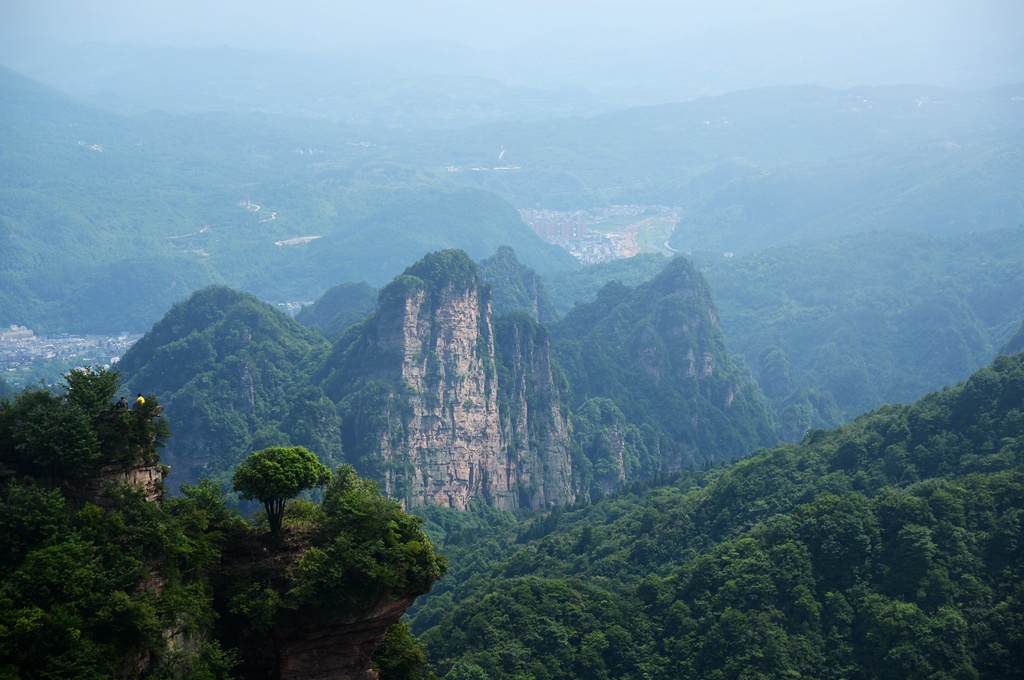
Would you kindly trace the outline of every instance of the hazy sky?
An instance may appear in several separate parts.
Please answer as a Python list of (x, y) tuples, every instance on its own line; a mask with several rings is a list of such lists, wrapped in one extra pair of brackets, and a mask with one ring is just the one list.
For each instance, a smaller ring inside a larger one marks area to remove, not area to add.
[[(681, 55), (681, 46), (713, 61), (721, 57), (726, 71), (764, 70), (765, 59), (788, 59), (785, 67), (801, 78), (799, 64), (835, 58), (837, 78), (830, 81), (820, 68), (808, 77), (823, 84), (842, 85), (914, 81), (933, 84), (988, 85), (1024, 79), (1024, 0), (514, 0), (351, 0), (311, 2), (307, 0), (0, 0), (0, 62), (16, 69), (58, 49), (86, 43), (204, 47), (230, 46), (258, 50), (328, 51), (333, 45), (430, 39), (454, 41), (475, 49), (522, 55), (542, 53), (553, 63), (587, 62), (592, 72), (595, 63), (628, 65), (634, 55), (673, 54), (664, 63), (694, 63), (694, 54)], [(894, 74), (889, 82), (885, 77), (891, 63)]]
[(873, 17), (886, 14), (886, 21), (903, 23), (876, 27), (886, 31), (899, 30), (912, 39), (922, 31), (955, 33), (970, 41), (1021, 33), (1024, 28), (1024, 2), (1017, 0), (733, 0), (430, 0), (289, 1), (237, 0), (0, 0), (0, 39), (5, 43), (76, 42), (140, 43), (192, 47), (233, 46), (251, 48), (322, 49), (339, 42), (372, 42), (428, 38), (452, 40), (477, 48), (511, 45), (559, 36), (583, 44), (618, 34), (627, 40), (691, 34), (726, 26), (793, 23), (812, 29), (818, 24), (827, 27), (838, 19), (846, 22), (853, 8), (869, 28)]

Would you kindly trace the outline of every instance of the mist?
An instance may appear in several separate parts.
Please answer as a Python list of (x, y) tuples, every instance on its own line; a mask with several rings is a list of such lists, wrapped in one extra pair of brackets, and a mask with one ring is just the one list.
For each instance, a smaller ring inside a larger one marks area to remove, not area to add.
[[(753, 87), (805, 84), (842, 88), (863, 85), (918, 84), (974, 88), (1024, 81), (1024, 6), (1012, 0), (886, 2), (851, 0), (823, 3), (748, 0), (717, 3), (629, 0), (477, 3), (460, 0), (426, 4), (402, 0), (373, 3), (325, 3), (219, 2), (135, 3), (119, 0), (84, 2), (50, 0), (30, 3), (6, 2), (0, 10), (0, 64), (86, 98), (107, 91), (131, 92), (142, 68), (170, 78), (177, 67), (190, 76), (190, 55), (200, 54), (203, 66), (214, 78), (224, 59), (246, 65), (245, 76), (266, 79), (285, 73), (337, 73), (336, 79), (460, 76), (489, 79), (514, 88), (573, 88), (595, 97), (589, 106), (570, 109), (578, 113), (676, 101)], [(188, 108), (216, 108), (215, 103), (189, 100)], [(141, 106), (167, 107), (150, 100)], [(549, 116), (567, 112), (555, 106)]]

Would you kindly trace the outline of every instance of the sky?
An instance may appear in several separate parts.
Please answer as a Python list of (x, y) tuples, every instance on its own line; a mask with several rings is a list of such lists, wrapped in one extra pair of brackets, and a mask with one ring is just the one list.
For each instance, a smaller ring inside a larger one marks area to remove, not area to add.
[[(532, 54), (542, 51), (554, 60), (586, 62), (588, 69), (601, 62), (623, 62), (640, 53), (677, 60), (688, 45), (694, 52), (729, 61), (722, 69), (762, 68), (764, 58), (786, 54), (791, 66), (803, 60), (834, 59), (838, 75), (829, 85), (887, 84), (887, 65), (892, 65), (889, 81), (913, 80), (940, 85), (988, 85), (1024, 81), (1024, 0), (515, 0), (343, 0), (339, 1), (199, 0), (0, 0), (0, 62), (14, 69), (50, 53), (82, 43), (208, 48), (226, 46), (254, 50), (327, 52), (340, 45), (420, 40), (454, 41), (479, 51)], [(807, 71), (809, 80), (824, 80), (821, 68)]]
[[(520, 42), (573, 30), (582, 37), (593, 32), (603, 34), (611, 25), (634, 34), (657, 33), (660, 28), (707, 26), (729, 21), (755, 21), (771, 16), (799, 14), (804, 3), (751, 1), (699, 2), (665, 2), (658, 0), (520, 0), (516, 2), (452, 0), (421, 1), (401, 0), (323, 2), (248, 0), (145, 2), (122, 0), (3, 0), (2, 27), (4, 41), (61, 41), (132, 42), (190, 47), (213, 47), (221, 45), (251, 48), (323, 49), (337, 42), (372, 42), (429, 38), (455, 41), (479, 49), (509, 41)], [(866, 3), (840, 0), (839, 5), (857, 5)]]
[(96, 42), (153, 44), (186, 47), (236, 46), (246, 48), (325, 49), (336, 43), (429, 39), (452, 40), (475, 48), (526, 43), (560, 34), (582, 44), (620, 33), (630, 39), (692, 34), (725, 26), (794, 23), (811, 29), (859, 12), (865, 27), (888, 10), (896, 10), (898, 26), (876, 26), (879, 30), (901, 32), (912, 39), (918, 31), (958, 33), (971, 42), (1020, 33), (1024, 26), (1024, 3), (1019, 0), (629, 0), (419, 0), (343, 0), (339, 2), (244, 0), (150, 0), (0, 0), (0, 37), (5, 43)]

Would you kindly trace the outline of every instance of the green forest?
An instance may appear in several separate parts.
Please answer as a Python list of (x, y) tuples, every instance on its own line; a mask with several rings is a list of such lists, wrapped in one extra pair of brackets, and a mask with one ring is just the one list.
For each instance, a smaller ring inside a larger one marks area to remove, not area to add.
[[(312, 478), (302, 476), (300, 464), (281, 456), (258, 482), (240, 471), (260, 469), (257, 453), (240, 466), (234, 487), (245, 497), (280, 498), (283, 517), (260, 511), (246, 520), (227, 500), (224, 488), (209, 479), (184, 487), (174, 498), (165, 498), (159, 453), (168, 436), (163, 408), (151, 394), (143, 406), (121, 410), (115, 404), (119, 374), (97, 370), (69, 372), (60, 391), (28, 390), (0, 402), (0, 546), (0, 676), (7, 678), (135, 678), (170, 679), (261, 677), (278, 669), (280, 658), (310, 628), (333, 626), (343, 647), (345, 626), (368, 617), (368, 612), (393, 601), (406, 602), (425, 592), (447, 567), (420, 528), (423, 522), (381, 495), (375, 483), (360, 478), (346, 465), (332, 473), (304, 448), (295, 448), (318, 470)], [(368, 665), (372, 662), (383, 678), (414, 677), (427, 667), (423, 651), (399, 620), (400, 612), (377, 622), (381, 646), (348, 651)], [(294, 498), (304, 488), (321, 487), (320, 502)], [(137, 483), (133, 472), (156, 470), (152, 483)]]
[[(227, 49), (206, 53), (210, 72), (193, 99), (163, 106), (181, 85), (135, 80), (126, 91), (79, 99), (0, 66), (0, 331), (27, 325), (38, 342), (30, 358), (19, 329), (5, 341), (0, 389), (0, 680), (353, 678), (391, 680), (849, 678), (947, 680), (1024, 678), (1024, 94), (1024, 84), (968, 89), (897, 85), (835, 89), (804, 84), (695, 95), (693, 100), (613, 110), (613, 95), (458, 77), (364, 81), (403, 70), (378, 51), (336, 57), (334, 73), (273, 74), (275, 109), (239, 78), (269, 65)], [(612, 261), (586, 265), (558, 244), (570, 225), (598, 244), (627, 221), (636, 232)], [(142, 338), (96, 363), (48, 344), (61, 333)], [(199, 52), (180, 51), (183, 70), (204, 72)], [(294, 94), (331, 83), (314, 102)], [(105, 52), (85, 46), (82, 64)]]
[(425, 510), (426, 529), (446, 554), (452, 570), (410, 612), (410, 625), (425, 643), (438, 675), (449, 678), (768, 678), (791, 677), (842, 678), (1014, 678), (1024, 670), (1024, 605), (1022, 584), (1021, 519), (1024, 515), (1023, 356), (1002, 357), (957, 387), (934, 393), (909, 406), (886, 406), (836, 430), (811, 430), (800, 444), (762, 449), (731, 465), (705, 467), (629, 487), (595, 501), (522, 518), (484, 508), (461, 514), (438, 508)]
[[(210, 480), (184, 485), (179, 495), (164, 499), (158, 483), (149, 494), (135, 485), (85, 486), (83, 479), (110, 479), (111, 471), (159, 465), (159, 448), (168, 438), (160, 403), (150, 394), (143, 409), (117, 411), (118, 375), (101, 369), (69, 373), (59, 391), (30, 390), (5, 399), (0, 407), (0, 443), (5, 452), (2, 475), (3, 585), (0, 589), (0, 668), (7, 677), (249, 677), (266, 663), (264, 652), (301, 622), (320, 621), (327, 611), (364, 612), (387, 593), (422, 594), (375, 657), (383, 677), (500, 678), (653, 677), (1020, 678), (1024, 645), (1024, 535), (1024, 355), (1004, 355), (957, 386), (930, 394), (912, 405), (887, 405), (835, 430), (811, 430), (800, 443), (757, 449), (735, 463), (690, 468), (549, 511), (516, 515), (480, 505), (466, 513), (430, 505), (411, 517), (345, 464), (337, 468), (316, 503), (299, 498), (286, 505), (280, 533), (269, 531), (265, 512), (246, 521), (232, 509), (224, 487)], [(292, 559), (298, 570), (280, 571)]]
[(16, 323), (49, 332), (145, 331), (171, 304), (210, 284), (225, 284), (273, 302), (311, 302), (332, 286), (363, 281), (380, 287), (427, 251), (459, 247), (479, 261), (508, 244), (523, 262), (543, 274), (575, 270), (578, 262), (525, 227), (516, 209), (566, 210), (616, 205), (671, 206), (684, 214), (668, 241), (677, 252), (713, 251), (751, 254), (770, 247), (861, 232), (906, 230), (945, 238), (981, 230), (1016, 228), (1024, 217), (1013, 177), (1021, 175), (1019, 86), (970, 91), (915, 87), (861, 88), (844, 91), (813, 87), (769, 88), (579, 118), (471, 125), (455, 130), (344, 123), (317, 117), (230, 112), (117, 114), (92, 107), (4, 68), (0, 73), (5, 115), (0, 130), (0, 327)]

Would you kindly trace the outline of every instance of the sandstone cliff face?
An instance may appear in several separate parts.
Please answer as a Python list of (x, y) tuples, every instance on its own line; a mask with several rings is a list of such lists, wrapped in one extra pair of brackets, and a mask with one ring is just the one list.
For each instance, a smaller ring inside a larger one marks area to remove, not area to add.
[(371, 657), (383, 641), (389, 628), (398, 622), (416, 598), (411, 596), (381, 602), (368, 612), (360, 615), (340, 615), (332, 619), (314, 621), (307, 625), (281, 630), (277, 634), (279, 648), (277, 677), (281, 680), (377, 680), (379, 674), (371, 669)]
[[(500, 508), (539, 507), (573, 500), (566, 416), (561, 411), (551, 372), (550, 342), (535, 343), (533, 333), (510, 332), (500, 362), (487, 290), (479, 287), (474, 265), (463, 252), (448, 251), (431, 255), (383, 290), (377, 313), (339, 361), (333, 393), (347, 403), (345, 451), (349, 460), (362, 461), (361, 472), (381, 479), (385, 492), (413, 507), (429, 502), (465, 510), (474, 497)], [(443, 260), (446, 269), (439, 273), (433, 257)]]
[(504, 369), (501, 374), (506, 384), (502, 385), (502, 442), (508, 456), (508, 474), (510, 483), (518, 489), (518, 505), (522, 507), (539, 508), (570, 503), (576, 498), (569, 447), (570, 433), (561, 393), (552, 367), (550, 338), (545, 330), (528, 319), (512, 317), (500, 324), (497, 334), (500, 360)]
[(127, 485), (139, 488), (146, 500), (151, 502), (162, 501), (166, 495), (163, 481), (169, 471), (168, 467), (157, 462), (139, 462), (130, 466), (117, 462), (110, 462), (88, 477), (75, 480), (74, 485), (75, 496), (101, 506), (108, 506), (111, 490)]
[(399, 380), (404, 387), (407, 400), (401, 431), (405, 434), (401, 441), (382, 440), (380, 454), (388, 469), (384, 491), (394, 495), (401, 486), (398, 467), (412, 468), (401, 495), (413, 506), (428, 502), (465, 509), (472, 498), (479, 496), (500, 507), (513, 507), (509, 479), (501, 472), (508, 464), (502, 447), (489, 305), (480, 301), (476, 287), (458, 291), (451, 283), (432, 295), (426, 290), (410, 290), (402, 305), (381, 310), (378, 343), (384, 353), (396, 352), (401, 358)]

